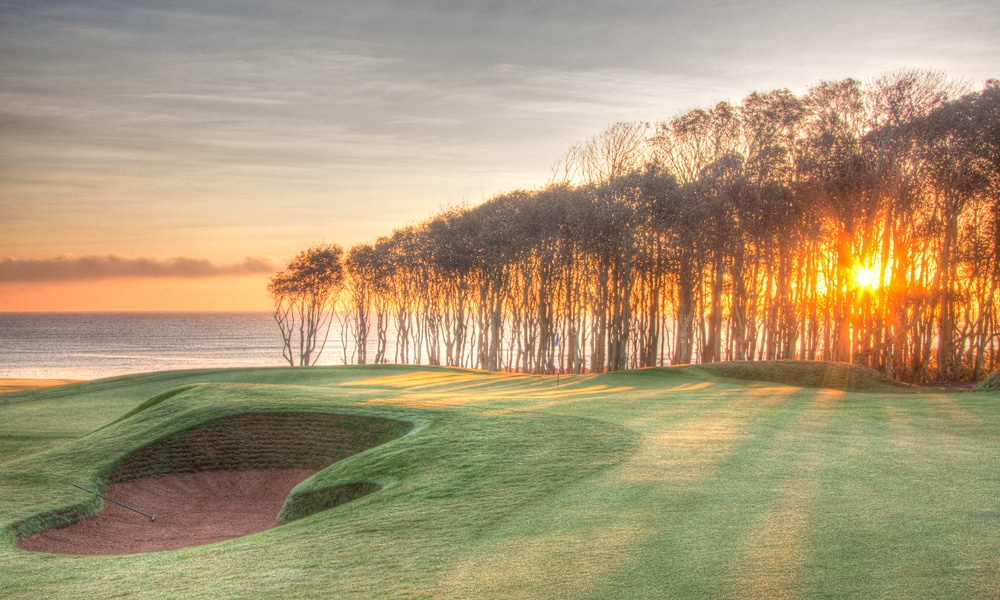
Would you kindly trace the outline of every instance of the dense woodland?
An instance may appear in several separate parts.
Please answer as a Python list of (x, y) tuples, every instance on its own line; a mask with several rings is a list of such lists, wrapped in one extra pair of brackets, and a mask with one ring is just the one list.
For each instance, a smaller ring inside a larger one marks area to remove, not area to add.
[(323, 316), (337, 314), (352, 352), (348, 362), (448, 365), (531, 373), (577, 373), (713, 361), (792, 359), (825, 360), (864, 365), (908, 382), (979, 380), (1000, 365), (1000, 85), (993, 79), (977, 93), (939, 73), (905, 70), (863, 84), (851, 79), (817, 84), (800, 97), (785, 89), (751, 94), (738, 104), (724, 102), (655, 123), (618, 123), (567, 151), (546, 188), (505, 193), (477, 206), (455, 208), (345, 252), (334, 244), (306, 250), (269, 284), (290, 364), (311, 364), (325, 340)]

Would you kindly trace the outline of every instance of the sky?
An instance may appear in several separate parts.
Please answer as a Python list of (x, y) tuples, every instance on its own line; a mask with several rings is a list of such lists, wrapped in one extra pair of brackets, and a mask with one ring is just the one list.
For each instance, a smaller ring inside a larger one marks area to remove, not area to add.
[(347, 248), (426, 219), (444, 208), (480, 203), (501, 192), (542, 187), (551, 177), (553, 164), (571, 147), (618, 121), (655, 121), (725, 100), (737, 102), (751, 92), (785, 88), (802, 95), (815, 83), (852, 77), (864, 81), (898, 69), (937, 69), (980, 90), (987, 79), (1000, 76), (1000, 9), (993, 0), (694, 1), (608, 0), (373, 0), (361, 1), (165, 0), (94, 1), (0, 0), (0, 311), (189, 310), (267, 310), (266, 281), (296, 253), (314, 244), (336, 242)]

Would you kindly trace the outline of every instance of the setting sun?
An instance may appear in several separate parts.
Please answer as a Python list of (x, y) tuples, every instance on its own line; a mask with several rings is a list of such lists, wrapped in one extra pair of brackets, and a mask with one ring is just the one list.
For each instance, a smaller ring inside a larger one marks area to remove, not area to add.
[(855, 272), (855, 282), (857, 287), (869, 290), (874, 290), (878, 288), (878, 277), (875, 269), (871, 267), (858, 267)]

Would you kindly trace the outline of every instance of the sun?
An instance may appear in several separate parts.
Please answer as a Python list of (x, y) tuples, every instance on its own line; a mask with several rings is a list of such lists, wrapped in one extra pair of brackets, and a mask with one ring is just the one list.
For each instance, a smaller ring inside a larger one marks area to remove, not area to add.
[(857, 267), (854, 276), (855, 283), (857, 287), (869, 290), (875, 290), (878, 286), (878, 280), (876, 270), (871, 267)]

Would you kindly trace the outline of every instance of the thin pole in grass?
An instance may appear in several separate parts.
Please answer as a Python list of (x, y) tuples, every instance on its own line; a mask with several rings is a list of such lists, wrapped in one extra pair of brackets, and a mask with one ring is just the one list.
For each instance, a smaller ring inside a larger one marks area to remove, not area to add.
[(77, 488), (97, 496), (103, 499), (142, 515), (146, 517), (151, 521), (155, 521), (155, 515), (148, 514), (110, 498), (76, 484), (72, 485)]
[[(557, 390), (559, 389), (559, 382), (561, 367), (561, 359), (555, 367), (557, 379), (556, 378)], [(558, 357), (559, 335), (557, 332), (554, 337), (554, 350), (553, 354)]]

